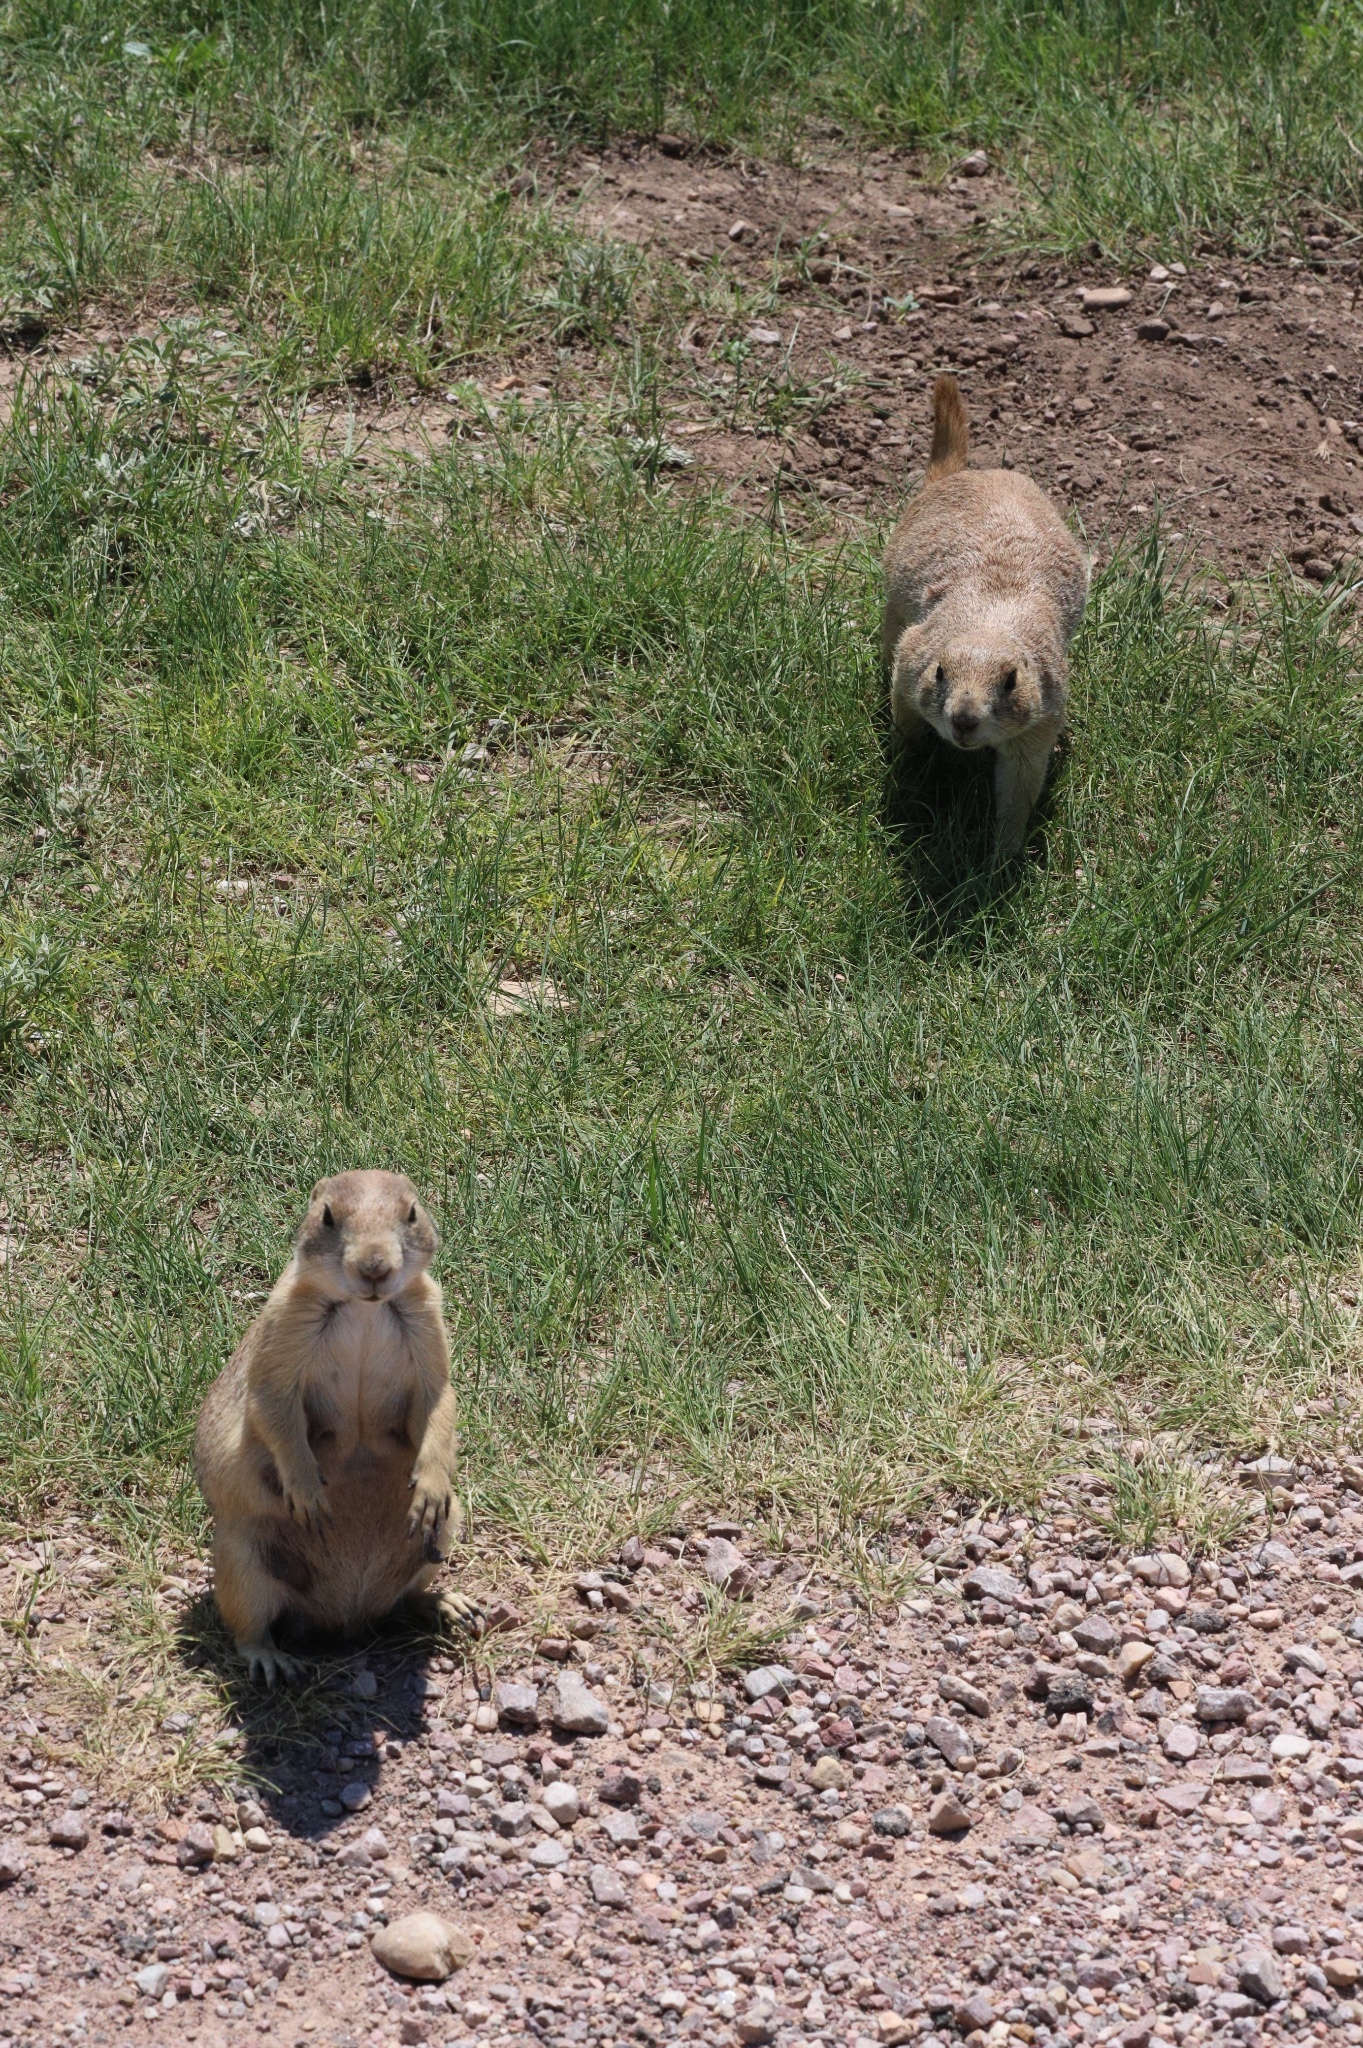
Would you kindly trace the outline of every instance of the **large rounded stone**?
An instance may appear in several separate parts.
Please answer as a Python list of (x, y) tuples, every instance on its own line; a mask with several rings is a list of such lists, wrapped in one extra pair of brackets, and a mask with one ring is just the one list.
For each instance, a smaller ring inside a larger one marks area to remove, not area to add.
[(381, 1965), (395, 1975), (423, 1982), (442, 1982), (471, 1959), (475, 1947), (467, 1931), (431, 1912), (417, 1911), (376, 1930), (371, 1941), (372, 1952)]

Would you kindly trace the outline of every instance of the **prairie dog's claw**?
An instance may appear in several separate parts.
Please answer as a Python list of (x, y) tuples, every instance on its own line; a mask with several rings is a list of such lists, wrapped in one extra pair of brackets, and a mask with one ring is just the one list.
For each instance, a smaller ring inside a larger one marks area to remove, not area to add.
[(247, 1666), (248, 1677), (252, 1683), (263, 1683), (273, 1692), (277, 1680), (285, 1684), (301, 1682), (305, 1674), (305, 1667), (299, 1660), (277, 1649), (272, 1643), (239, 1645), (238, 1653)]
[(408, 1485), (414, 1496), (409, 1514), (408, 1531), (410, 1536), (432, 1533), (441, 1523), (449, 1522), (451, 1507), (451, 1489), (448, 1479), (432, 1482), (414, 1473)]
[(309, 1533), (321, 1534), (326, 1523), (332, 1519), (332, 1508), (320, 1486), (317, 1492), (309, 1494), (300, 1489), (296, 1491), (286, 1491), (285, 1504), (290, 1517), (301, 1524)]
[(437, 1610), (441, 1620), (449, 1626), (461, 1628), (474, 1636), (481, 1634), (483, 1611), (477, 1603), (457, 1592), (446, 1590), (437, 1594), (436, 1599)]

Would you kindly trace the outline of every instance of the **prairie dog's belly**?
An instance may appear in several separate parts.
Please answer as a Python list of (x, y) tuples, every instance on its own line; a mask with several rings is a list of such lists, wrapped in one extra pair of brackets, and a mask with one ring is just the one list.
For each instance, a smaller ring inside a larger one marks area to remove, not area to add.
[(260, 1542), (267, 1571), (289, 1586), (295, 1610), (323, 1626), (349, 1627), (387, 1612), (420, 1569), (426, 1554), (422, 1537), (408, 1534), (411, 1475), (426, 1417), (420, 1378), (400, 1323), (384, 1303), (342, 1303), (319, 1335), (315, 1356), (302, 1377), (302, 1399), (309, 1443), (325, 1486), (329, 1517), (321, 1533), (313, 1535), (285, 1516), (269, 1519)]

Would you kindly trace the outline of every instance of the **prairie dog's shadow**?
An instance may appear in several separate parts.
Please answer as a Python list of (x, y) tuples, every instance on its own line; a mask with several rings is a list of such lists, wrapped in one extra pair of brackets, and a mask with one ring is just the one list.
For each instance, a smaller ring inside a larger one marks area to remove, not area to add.
[(1000, 864), (994, 852), (995, 815), (993, 788), (995, 757), (991, 749), (963, 752), (936, 738), (920, 752), (905, 749), (895, 729), (886, 703), (879, 717), (884, 768), (882, 811), (905, 887), (907, 907), (916, 905), (939, 941), (960, 933), (982, 915), (1012, 898), (1029, 862), (1045, 855), (1041, 830), (1050, 808), (1052, 782), (1062, 767), (1063, 741), (1029, 824), (1026, 848), (1018, 859)]
[[(431, 1710), (439, 1712), (447, 1687), (462, 1688), (463, 1647), (454, 1640), (438, 1639), (396, 1613), (352, 1641), (314, 1633), (290, 1645), (310, 1666), (308, 1682), (272, 1692), (249, 1679), (209, 1592), (188, 1603), (177, 1636), (182, 1662), (212, 1671), (227, 1691), (240, 1740), (229, 1752), (240, 1771), (228, 1772), (250, 1785), (270, 1827), (331, 1854), (328, 1840), (339, 1831), (362, 1832), (367, 1802), (359, 1794), (378, 1794), (385, 1765), (425, 1731)], [(201, 1794), (196, 1810), (231, 1822), (226, 1794)], [(452, 1673), (431, 1667), (454, 1660)], [(195, 1801), (185, 1818), (196, 1818)]]

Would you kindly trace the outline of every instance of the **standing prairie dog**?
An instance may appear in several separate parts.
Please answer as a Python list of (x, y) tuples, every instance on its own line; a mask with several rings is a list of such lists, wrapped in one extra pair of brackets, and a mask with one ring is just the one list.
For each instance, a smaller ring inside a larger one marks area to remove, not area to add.
[(195, 1474), (214, 1517), (214, 1559), (217, 1602), (252, 1677), (294, 1679), (302, 1667), (271, 1640), (272, 1623), (283, 1621), (350, 1632), (376, 1620), (404, 1599), (429, 1621), (475, 1621), (479, 1610), (459, 1594), (430, 1592), (451, 1518), (457, 1413), (439, 1287), (427, 1271), (438, 1237), (407, 1178), (390, 1172), (358, 1170), (317, 1182), (290, 1263), (205, 1399), (195, 1437)]
[(933, 445), (923, 488), (912, 498), (889, 542), (885, 559), (884, 661), (890, 673), (892, 718), (905, 743), (919, 749), (932, 731), (960, 750), (995, 749), (996, 851), (1003, 860), (1017, 855), (1066, 715), (1067, 650), (1085, 612), (1089, 563), (1054, 507), (1032, 481), (1010, 470), (967, 471), (968, 426), (957, 379), (943, 374), (933, 386)]

